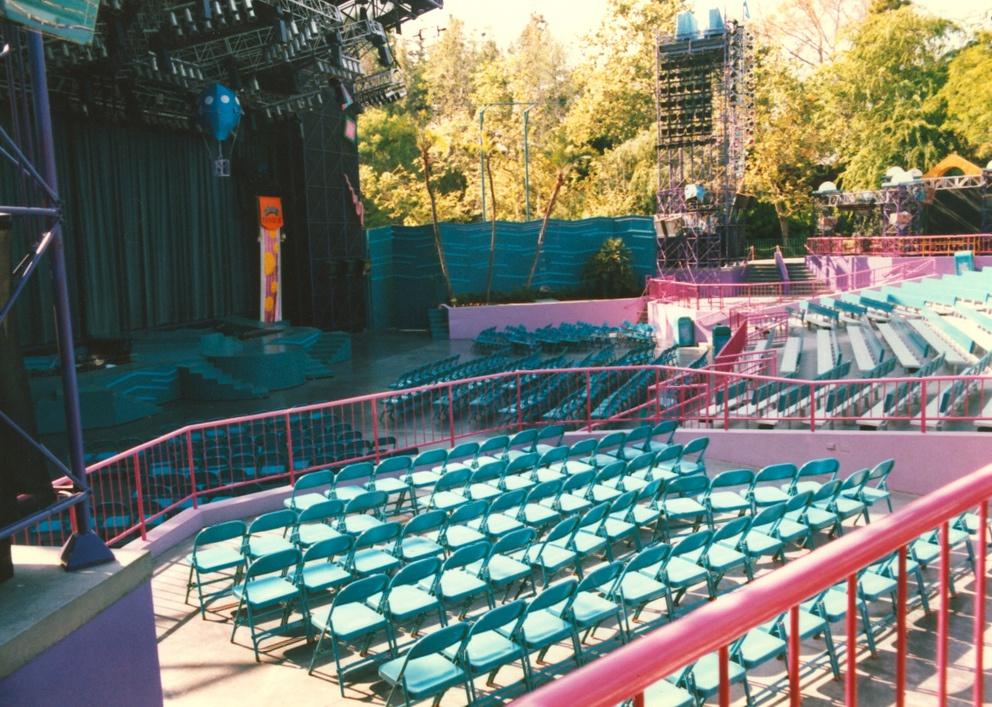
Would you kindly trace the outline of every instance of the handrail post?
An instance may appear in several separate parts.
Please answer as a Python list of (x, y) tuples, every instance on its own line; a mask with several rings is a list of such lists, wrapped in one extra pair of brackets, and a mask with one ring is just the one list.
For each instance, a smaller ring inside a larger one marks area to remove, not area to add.
[(985, 538), (988, 525), (988, 500), (983, 500), (979, 506), (977, 536), (976, 579), (974, 621), (975, 678), (973, 688), (973, 704), (978, 707), (984, 704), (984, 644), (986, 611), (985, 607), (986, 589), (986, 567), (987, 545)]
[[(847, 707), (856, 707), (857, 703), (857, 596), (858, 589), (857, 575), (852, 573), (847, 580), (847, 609), (845, 619), (846, 629), (847, 653), (845, 681), (845, 703)], [(865, 630), (871, 630), (869, 626)]]
[(655, 412), (653, 421), (656, 425), (660, 420), (661, 415), (660, 404), (660, 370), (656, 365), (655, 370), (655, 381), (653, 389), (653, 393)]
[(523, 428), (522, 405), (521, 375), (519, 370), (515, 373), (516, 383), (516, 409), (517, 413), (516, 426), (517, 431), (520, 432)]
[[(950, 559), (949, 542), (949, 522), (945, 520), (941, 525), (939, 533), (940, 549), (939, 610), (937, 618), (937, 665), (938, 687), (938, 704), (942, 706), (947, 704), (947, 680), (949, 615), (949, 563)], [(980, 545), (984, 545), (984, 528), (979, 528), (983, 535)], [(984, 576), (977, 581), (985, 581)]]
[(295, 464), (293, 448), (293, 435), (290, 415), (287, 411), (284, 416), (284, 422), (286, 433), (287, 462), (288, 466), (288, 472), (290, 485), (295, 484)]
[(187, 430), (185, 434), (186, 440), (186, 450), (191, 488), (191, 496), (194, 509), (198, 507), (198, 492), (196, 482), (194, 459), (192, 441), (192, 434), (191, 430)]
[(719, 674), (719, 701), (720, 707), (729, 707), (730, 703), (729, 659), (729, 648), (726, 644), (719, 648), (718, 652)]
[(373, 442), (376, 464), (380, 463), (381, 459), (381, 453), (379, 429), (379, 423), (377, 411), (377, 398), (372, 396), (370, 403), (370, 409), (372, 428)]
[(454, 446), (455, 442), (455, 428), (453, 404), (453, 383), (449, 382), (447, 385), (448, 411), (449, 421), (449, 434), (451, 446)]
[(723, 409), (724, 415), (724, 429), (726, 432), (729, 428), (729, 388), (727, 380), (727, 376), (723, 378), (724, 384)]
[(147, 539), (147, 533), (145, 517), (143, 493), (141, 480), (139, 458), (139, 454), (135, 453), (132, 457), (133, 463), (133, 471), (135, 482), (135, 489), (139, 522), (140, 535), (143, 541)]
[(816, 421), (815, 388), (815, 384), (811, 382), (808, 387), (809, 387), (810, 422), (810, 431), (815, 433), (816, 427)]
[(591, 387), (591, 372), (587, 368), (585, 377), (586, 381), (586, 427), (587, 431), (591, 431), (591, 418), (592, 410)]
[(907, 550), (906, 546), (901, 546), (898, 552), (898, 570), (896, 607), (897, 617), (896, 668), (896, 707), (903, 707), (905, 702), (906, 664), (906, 654), (907, 650), (906, 629), (907, 589), (906, 566)]
[(925, 377), (921, 379), (921, 399), (920, 403), (921, 409), (921, 413), (920, 417), (921, 421), (921, 433), (926, 433), (927, 397), (927, 381)]
[(799, 645), (799, 606), (795, 605), (790, 608), (789, 614), (790, 628), (788, 638), (788, 668), (790, 703), (790, 707), (799, 707), (801, 701), (799, 660), (800, 656)]

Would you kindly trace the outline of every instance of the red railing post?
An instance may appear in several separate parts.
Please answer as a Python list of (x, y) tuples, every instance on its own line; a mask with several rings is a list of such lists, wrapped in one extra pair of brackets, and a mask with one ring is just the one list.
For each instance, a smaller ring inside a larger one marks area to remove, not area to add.
[[(927, 381), (925, 377), (921, 381), (921, 412), (920, 416), (921, 422), (921, 433), (926, 433), (927, 399)], [(938, 400), (939, 398), (939, 385), (938, 387)]]
[(653, 390), (653, 395), (655, 411), (653, 421), (655, 424), (659, 422), (661, 417), (660, 402), (660, 392), (661, 372), (659, 368), (655, 366), (655, 378)]
[(729, 707), (730, 703), (729, 659), (729, 646), (725, 644), (719, 648), (718, 654), (719, 672), (719, 701), (720, 707)]
[(896, 670), (896, 707), (903, 707), (905, 700), (906, 666), (907, 643), (906, 628), (907, 593), (906, 561), (907, 551), (906, 546), (901, 546), (898, 553), (897, 604), (896, 608), (897, 614)]
[(455, 433), (454, 408), (453, 407), (453, 384), (448, 382), (447, 389), (448, 408), (449, 426), (449, 434), (451, 446), (454, 446), (456, 438)]
[(516, 385), (516, 412), (517, 410), (516, 428), (519, 433), (523, 428), (522, 403), (522, 397), (521, 374), (519, 370), (515, 373)]
[(645, 707), (645, 698), (643, 692), (638, 692), (640, 693), (635, 694), (633, 698), (633, 707)]
[[(856, 707), (857, 703), (857, 595), (858, 587), (856, 574), (850, 574), (847, 580), (847, 589), (846, 636), (847, 647), (845, 685), (845, 703), (847, 707)], [(867, 625), (865, 630), (872, 630)]]
[(591, 429), (592, 400), (591, 395), (591, 373), (587, 368), (585, 377), (586, 389), (586, 427), (587, 431)]
[(142, 540), (147, 540), (147, 532), (145, 518), (143, 493), (140, 470), (139, 454), (135, 453), (132, 457), (133, 463), (133, 470), (135, 482), (135, 489), (139, 522), (140, 533)]
[(287, 462), (288, 466), (288, 472), (290, 485), (295, 485), (295, 464), (293, 446), (293, 435), (290, 414), (287, 412), (284, 416), (284, 423), (286, 434)]
[(816, 425), (816, 415), (815, 392), (815, 384), (811, 382), (809, 385), (809, 395), (810, 417), (810, 431), (815, 433)]
[(800, 688), (799, 651), (799, 606), (795, 605), (790, 608), (790, 625), (788, 639), (788, 662), (790, 697), (790, 707), (798, 707), (802, 700)]
[(191, 496), (194, 509), (198, 507), (198, 493), (196, 481), (195, 468), (192, 441), (192, 434), (191, 430), (187, 430), (185, 435), (186, 439), (186, 452), (191, 488)]
[(973, 688), (973, 703), (975, 707), (981, 707), (984, 703), (984, 649), (986, 610), (985, 606), (986, 590), (986, 567), (987, 545), (986, 539), (988, 524), (988, 500), (983, 500), (979, 506), (977, 535), (976, 542), (977, 553), (975, 570), (976, 576), (974, 634), (975, 670), (975, 678)]
[(729, 387), (727, 377), (724, 377), (724, 394), (723, 398), (724, 426), (725, 431), (729, 429)]
[(938, 704), (942, 706), (947, 705), (947, 679), (948, 645), (949, 573), (949, 562), (950, 556), (948, 535), (949, 531), (948, 521), (941, 523), (939, 536), (940, 540), (940, 580), (939, 611), (937, 619), (937, 636)]
[(378, 464), (381, 460), (381, 453), (378, 416), (377, 411), (377, 398), (372, 397), (370, 404), (370, 408), (373, 442), (374, 447), (376, 464)]

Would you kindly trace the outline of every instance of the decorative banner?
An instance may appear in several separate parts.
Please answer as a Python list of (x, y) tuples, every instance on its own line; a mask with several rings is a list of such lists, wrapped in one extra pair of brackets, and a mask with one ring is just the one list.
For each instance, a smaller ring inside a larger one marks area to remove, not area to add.
[(270, 323), (281, 321), (282, 317), (281, 300), (282, 271), (281, 264), (281, 248), (283, 215), (280, 197), (259, 196), (260, 248), (261, 265), (260, 270), (260, 321)]
[(344, 178), (350, 193), (355, 213), (358, 218), (360, 225), (360, 227), (364, 229), (364, 219), (365, 211), (364, 204), (354, 188), (347, 174), (344, 174)]

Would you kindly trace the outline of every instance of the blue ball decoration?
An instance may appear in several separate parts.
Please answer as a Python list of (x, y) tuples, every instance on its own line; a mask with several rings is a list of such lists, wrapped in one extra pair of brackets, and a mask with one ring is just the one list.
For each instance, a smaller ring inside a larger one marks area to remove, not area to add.
[(213, 83), (201, 92), (197, 100), (198, 112), (198, 120), (201, 126), (218, 141), (223, 141), (227, 139), (239, 124), (242, 112), (239, 100), (233, 91), (219, 83)]

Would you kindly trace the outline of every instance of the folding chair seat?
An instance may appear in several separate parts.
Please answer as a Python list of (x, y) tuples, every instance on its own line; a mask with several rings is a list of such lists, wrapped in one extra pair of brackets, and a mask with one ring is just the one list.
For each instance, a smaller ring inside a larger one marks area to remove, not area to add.
[(437, 702), (449, 688), (462, 684), (470, 704), (473, 700), (473, 694), (468, 674), (457, 662), (446, 656), (446, 649), (461, 646), (470, 631), (470, 623), (456, 623), (423, 636), (412, 645), (405, 655), (385, 663), (379, 667), (379, 674), (391, 687), (385, 704), (389, 704), (396, 689), (402, 690), (405, 706), (432, 696)]
[(559, 519), (559, 513), (541, 502), (547, 499), (552, 499), (557, 495), (562, 485), (562, 481), (546, 481), (538, 484), (528, 491), (524, 502), (520, 507), (517, 519), (525, 524), (539, 529), (552, 524)]
[[(528, 607), (524, 601), (515, 601), (495, 608), (482, 615), (474, 622), (465, 640), (457, 650), (450, 648), (444, 652), (448, 657), (457, 661), (466, 671), (471, 679), (488, 674), (491, 682), (499, 668), (520, 661), (525, 686), (528, 690), (532, 688), (531, 670), (526, 653), (522, 647), (506, 636), (513, 633)], [(474, 685), (470, 705), (475, 703)]]
[(626, 440), (627, 433), (622, 431), (614, 431), (600, 437), (590, 455), (582, 461), (596, 468), (604, 466), (618, 460), (620, 454)]
[(663, 514), (663, 522), (658, 526), (662, 528), (663, 536), (667, 538), (671, 535), (671, 521), (690, 521), (693, 528), (698, 527), (701, 522), (708, 517), (708, 509), (698, 501), (697, 497), (706, 491), (709, 485), (708, 479), (703, 474), (695, 474), (690, 476), (679, 477), (669, 482), (664, 488), (659, 505)]
[(444, 511), (436, 510), (427, 512), (414, 516), (404, 524), (392, 554), (405, 562), (411, 562), (430, 557), (435, 557), (444, 553), (444, 547), (429, 536), (431, 533), (438, 534), (447, 522), (448, 516)]
[(892, 511), (891, 496), (887, 484), (888, 478), (894, 466), (894, 459), (886, 459), (871, 469), (865, 484), (859, 491), (847, 490), (844, 495), (855, 498), (865, 503), (869, 508), (881, 501), (885, 502), (890, 512)]
[[(308, 674), (312, 674), (323, 642), (328, 637), (331, 641), (340, 692), (344, 698), (344, 673), (341, 662), (340, 645), (355, 644), (360, 639), (365, 639), (366, 648), (370, 642), (369, 638), (378, 633), (386, 633), (389, 655), (395, 656), (396, 648), (391, 623), (385, 616), (365, 604), (368, 598), (383, 593), (389, 583), (389, 577), (384, 574), (377, 574), (352, 582), (341, 589), (335, 596), (331, 605), (312, 610), (310, 619), (311, 625), (318, 631), (318, 639), (308, 669)], [(362, 659), (348, 667), (353, 668), (360, 664), (368, 663), (368, 659)]]
[(512, 557), (539, 569), (543, 586), (547, 586), (549, 576), (553, 576), (567, 567), (574, 567), (576, 572), (581, 576), (581, 565), (579, 556), (575, 551), (568, 548), (568, 544), (578, 525), (579, 519), (574, 516), (561, 521), (551, 529), (541, 541), (532, 544), (525, 550)]
[(704, 458), (705, 452), (709, 444), (709, 437), (698, 437), (690, 440), (684, 445), (676, 467), (671, 470), (682, 476), (700, 474), (705, 474), (706, 470)]
[[(303, 625), (303, 620), (288, 622), (292, 609), (301, 603), (301, 594), (295, 583), (295, 574), (301, 558), (298, 550), (294, 547), (261, 556), (249, 564), (244, 574), (244, 580), (233, 587), (232, 594), (238, 601), (238, 607), (235, 611), (231, 636), (232, 643), (239, 626), (247, 624), (250, 631), (252, 646), (256, 661), (260, 660), (258, 645), (264, 639), (278, 635), (285, 635), (296, 627)], [(274, 618), (279, 618), (278, 626), (262, 630), (258, 625)], [(300, 611), (305, 615), (307, 609), (303, 606)]]
[[(783, 657), (787, 650), (787, 641), (760, 627), (748, 632), (733, 644), (730, 651), (731, 658), (746, 671), (754, 669), (776, 658)], [(746, 692), (750, 703), (749, 689)], [(748, 686), (745, 678), (744, 686)]]
[(445, 473), (434, 486), (426, 506), (428, 508), (450, 511), (464, 504), (469, 500), (464, 496), (463, 492), (468, 483), (472, 472), (467, 468), (460, 468)]
[(565, 474), (572, 474), (596, 468), (593, 463), (593, 456), (595, 453), (598, 441), (594, 438), (588, 438), (577, 441), (568, 448), (566, 458), (558, 469), (552, 465), (551, 468), (558, 470)]
[(346, 503), (343, 516), (338, 530), (347, 534), (356, 535), (383, 524), (382, 516), (384, 507), (388, 500), (387, 494), (380, 491), (368, 491), (352, 498)]
[[(609, 513), (599, 527), (598, 533), (608, 541), (608, 548), (620, 541), (630, 541), (636, 550), (641, 548), (639, 529), (637, 525), (626, 520), (637, 500), (637, 492), (629, 491), (616, 498), (610, 505)], [(612, 557), (611, 549), (606, 557)]]
[[(352, 581), (354, 575), (345, 567), (354, 545), (354, 538), (346, 535), (324, 539), (313, 544), (304, 551), (296, 580), (305, 598), (326, 590), (338, 588)], [(343, 558), (343, 562), (336, 561), (337, 556)]]
[(870, 473), (870, 469), (862, 469), (851, 474), (840, 483), (838, 490), (828, 507), (832, 512), (836, 513), (841, 522), (853, 517), (864, 516), (866, 523), (870, 522), (868, 510), (868, 504), (860, 499), (860, 492), (867, 482)]
[(550, 610), (554, 607), (559, 611), (566, 610), (575, 593), (579, 583), (574, 579), (568, 579), (546, 588), (530, 601), (522, 618), (510, 633), (501, 630), (510, 640), (523, 647), (527, 655), (538, 650), (538, 662), (542, 661), (545, 654), (550, 647), (566, 639), (571, 639), (575, 662), (579, 666), (581, 649), (575, 626)]
[(510, 463), (518, 457), (527, 454), (536, 453), (536, 447), (538, 439), (538, 430), (535, 428), (530, 428), (519, 431), (510, 438), (508, 448), (505, 456)]
[(676, 686), (669, 678), (655, 683), (644, 691), (646, 704), (655, 704), (667, 707), (696, 707), (696, 698), (682, 687)]
[(616, 488), (627, 467), (627, 462), (618, 461), (601, 468), (596, 472), (592, 483), (589, 488), (587, 498), (594, 503), (599, 503), (605, 501), (611, 501), (620, 495), (623, 491)]
[(674, 435), (678, 427), (678, 422), (674, 420), (663, 420), (653, 426), (643, 448), (646, 451), (652, 451), (657, 453), (674, 444)]
[(511, 441), (509, 435), (499, 435), (487, 439), (480, 445), (475, 458), (473, 467), (478, 468), (494, 462), (508, 462), (507, 455)]
[(612, 555), (609, 540), (598, 533), (608, 515), (610, 504), (602, 503), (586, 511), (579, 520), (575, 531), (564, 546), (578, 555), (580, 561), (584, 558), (602, 553), (607, 559), (611, 559)]
[(403, 563), (390, 552), (394, 547), (402, 529), (398, 522), (389, 522), (367, 529), (356, 537), (351, 556), (347, 564), (348, 569), (357, 575), (364, 576), (383, 573), (387, 574), (398, 568)]
[(304, 549), (315, 543), (341, 534), (334, 526), (339, 524), (344, 512), (344, 504), (339, 500), (325, 500), (312, 504), (299, 511), (292, 533), (292, 541)]
[(533, 587), (531, 566), (515, 558), (526, 551), (533, 543), (536, 535), (532, 528), (521, 528), (504, 535), (494, 543), (487, 558), (479, 564), (477, 575), (495, 589), (505, 589), (508, 597), (511, 586), (518, 582), (522, 582), (518, 595), (529, 579)]
[(453, 510), (448, 516), (448, 521), (437, 537), (437, 542), (452, 551), (487, 539), (485, 534), (470, 525), (472, 521), (483, 517), (490, 506), (490, 501), (480, 500), (467, 503)]
[(332, 471), (326, 469), (309, 473), (301, 476), (296, 480), (289, 498), (283, 500), (283, 504), (286, 509), (297, 511), (302, 511), (313, 505), (326, 501), (328, 497), (322, 492), (316, 492), (315, 489), (325, 487), (329, 489), (333, 479)]
[[(698, 704), (703, 704), (705, 700), (718, 693), (720, 685), (720, 675), (719, 660), (717, 654), (710, 654), (680, 671), (677, 678), (679, 686), (688, 690), (696, 699)], [(729, 684), (742, 683), (745, 689), (747, 704), (751, 704), (745, 669), (734, 660), (728, 660), (728, 680)]]
[(835, 480), (824, 484), (813, 494), (806, 512), (806, 522), (814, 531), (829, 530), (830, 535), (841, 531), (841, 518), (834, 508), (834, 502), (840, 491), (841, 481)]
[(502, 491), (499, 487), (505, 470), (506, 462), (502, 460), (494, 460), (480, 466), (473, 471), (463, 492), (466, 498), (473, 500), (480, 499), (485, 499), (500, 495)]
[(442, 561), (436, 557), (428, 557), (408, 564), (399, 569), (382, 593), (369, 596), (365, 601), (367, 605), (388, 618), (393, 625), (394, 634), (397, 625), (413, 622), (411, 633), (416, 634), (428, 615), (436, 614), (442, 627), (446, 625), (447, 621), (443, 606), (438, 599), (420, 586), (426, 579), (431, 579), (439, 573)]
[(297, 515), (295, 511), (284, 509), (259, 515), (248, 526), (243, 549), (245, 556), (251, 559), (285, 550), (293, 549), (295, 545), (291, 539), (287, 537), (296, 525)]
[(498, 538), (506, 534), (523, 528), (524, 524), (517, 518), (521, 507), (525, 502), (527, 493), (523, 488), (500, 495), (490, 500), (488, 507), (485, 513), (479, 517), (469, 521), (468, 525), (483, 534), (482, 540), (487, 536), (491, 538)]
[(749, 469), (739, 469), (719, 473), (711, 479), (702, 499), (702, 503), (707, 509), (707, 518), (709, 525), (713, 527), (716, 516), (731, 513), (741, 514), (751, 509), (751, 501), (741, 492), (733, 489), (737, 487), (750, 487), (755, 474)]
[(621, 474), (610, 481), (609, 485), (621, 492), (630, 491), (638, 491), (648, 484), (654, 478), (650, 472), (656, 455), (652, 453), (643, 453), (626, 462), (626, 467)]
[(593, 505), (591, 501), (587, 499), (585, 495), (592, 484), (595, 476), (595, 470), (590, 470), (571, 475), (565, 478), (558, 493), (554, 498), (541, 500), (541, 502), (564, 516), (585, 511)]
[(535, 453), (525, 453), (512, 458), (505, 470), (499, 484), (500, 488), (506, 491), (512, 491), (520, 489), (529, 489), (538, 483), (531, 477), (539, 461), (539, 456)]
[(367, 490), (380, 491), (390, 496), (397, 495), (403, 496), (409, 491), (409, 487), (404, 479), (405, 475), (410, 473), (412, 466), (412, 459), (408, 456), (388, 457), (375, 466), (366, 485)]
[(373, 463), (365, 461), (347, 465), (336, 472), (330, 489), (327, 494), (328, 498), (341, 500), (346, 503), (367, 492), (365, 482), (372, 476), (374, 468)]
[(709, 545), (712, 537), (712, 530), (701, 530), (685, 536), (677, 543), (673, 545), (670, 553), (657, 578), (666, 584), (674, 593), (673, 600), (676, 605), (688, 590), (701, 583), (705, 583), (709, 597), (713, 598), (715, 594), (708, 569), (688, 558), (699, 551), (705, 552)]
[(738, 550), (725, 544), (725, 540), (737, 537), (746, 532), (751, 522), (751, 517), (743, 516), (732, 520), (719, 526), (714, 530), (707, 547), (698, 551), (685, 553), (684, 557), (698, 565), (705, 567), (709, 571), (711, 589), (714, 596), (718, 593), (719, 582), (730, 572), (738, 567), (744, 568), (746, 573), (748, 564), (746, 556)]
[[(239, 519), (207, 527), (198, 532), (194, 539), (192, 551), (185, 557), (189, 568), (185, 600), (188, 604), (191, 589), (195, 586), (197, 590), (201, 617), (205, 618), (206, 607), (213, 599), (229, 595), (243, 572), (245, 560), (242, 550), (247, 530), (246, 524)], [(216, 584), (224, 585), (220, 589), (204, 593), (204, 588)], [(213, 576), (205, 580), (204, 576)]]
[(784, 515), (785, 503), (768, 507), (752, 518), (746, 529), (738, 536), (730, 536), (721, 540), (720, 544), (741, 552), (748, 559), (745, 568), (749, 580), (753, 578), (754, 562), (765, 556), (777, 557), (781, 555), (784, 545), (781, 540), (764, 531), (774, 531), (774, 525)]
[[(609, 598), (612, 587), (623, 573), (624, 567), (622, 563), (615, 562), (599, 566), (591, 571), (579, 582), (571, 599), (563, 601), (561, 605), (551, 607), (550, 611), (573, 625), (578, 632), (586, 631), (585, 639), (595, 634), (595, 630), (606, 621), (612, 619), (616, 620), (618, 637), (621, 643), (626, 643), (628, 639), (625, 628), (624, 616), (622, 606)], [(579, 641), (579, 649), (581, 652), (583, 641)], [(583, 658), (580, 652), (580, 663)]]
[(774, 536), (786, 544), (793, 543), (812, 549), (815, 545), (813, 528), (806, 521), (809, 506), (813, 498), (812, 492), (807, 491), (791, 497), (785, 504), (785, 511), (775, 528)]
[[(824, 483), (836, 479), (839, 468), (839, 461), (834, 458), (821, 458), (807, 461), (800, 467), (790, 483), (782, 486), (782, 490), (791, 495), (806, 491), (817, 492)], [(819, 477), (825, 477), (820, 481), (813, 480)]]
[(560, 481), (566, 474), (565, 467), (565, 463), (568, 457), (569, 449), (566, 445), (549, 450), (541, 455), (529, 477), (536, 483), (543, 483), (556, 481)]
[(484, 595), (490, 610), (495, 603), (491, 586), (470, 569), (472, 565), (486, 559), (491, 551), (491, 544), (486, 540), (461, 548), (452, 553), (444, 562), (440, 571), (430, 580), (424, 579), (420, 585), (437, 597), (446, 608), (459, 607), (459, 615), (464, 616), (469, 604), (476, 596)]
[(764, 467), (756, 473), (747, 494), (752, 502), (753, 510), (757, 511), (763, 508), (788, 501), (790, 496), (782, 487), (776, 486), (774, 482), (785, 481), (790, 482), (784, 486), (788, 488), (798, 472), (798, 468), (794, 464), (788, 463), (781, 463)]
[(400, 477), (407, 485), (414, 499), (416, 498), (415, 490), (433, 486), (441, 476), (441, 470), (447, 458), (448, 453), (446, 449), (440, 448), (422, 452), (413, 459), (410, 471)]
[(624, 607), (625, 630), (628, 636), (633, 635), (630, 623), (629, 609), (633, 609), (633, 621), (637, 621), (644, 608), (654, 600), (665, 598), (666, 615), (670, 616), (673, 605), (673, 599), (670, 588), (658, 578), (658, 574), (672, 550), (669, 545), (660, 543), (642, 549), (627, 561), (623, 572), (609, 590), (609, 597)]
[[(923, 572), (923, 563), (914, 550), (914, 543), (910, 543), (906, 562), (906, 569), (907, 575), (912, 575), (916, 582), (920, 603), (926, 614), (930, 613), (928, 590)], [(897, 553), (893, 553), (868, 567), (870, 573), (892, 580), (898, 580), (899, 574)], [(934, 560), (939, 554), (939, 549), (936, 555), (929, 555)], [(953, 582), (951, 591), (953, 595)]]
[(653, 479), (636, 492), (635, 502), (629, 508), (624, 520), (637, 526), (642, 529), (649, 529), (656, 534), (662, 513), (658, 505), (663, 488), (664, 483), (662, 479)]

